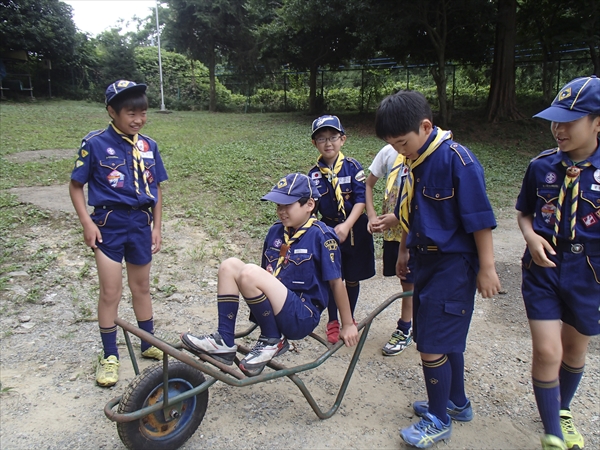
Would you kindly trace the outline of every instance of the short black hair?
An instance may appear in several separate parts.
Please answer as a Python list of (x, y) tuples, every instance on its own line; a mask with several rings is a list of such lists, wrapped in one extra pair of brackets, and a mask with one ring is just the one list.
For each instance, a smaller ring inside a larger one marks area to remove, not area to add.
[(114, 100), (109, 103), (108, 106), (111, 106), (118, 115), (121, 110), (125, 108), (136, 111), (139, 110), (148, 110), (148, 100), (146, 94), (142, 92), (136, 91), (132, 91), (131, 93), (123, 92), (119, 95), (115, 96)]
[[(311, 198), (309, 197), (303, 197), (299, 199), (298, 202), (301, 205), (299, 206), (304, 206), (308, 201)], [(311, 213), (315, 213), (318, 209), (319, 200), (317, 199), (313, 199), (315, 203), (315, 206), (311, 212)]]
[(417, 91), (401, 90), (394, 94), (388, 96), (382, 100), (377, 109), (376, 114), (376, 135), (382, 139), (404, 135), (413, 132), (418, 133), (421, 124), (424, 119), (427, 119), (433, 123), (433, 113), (425, 97)]

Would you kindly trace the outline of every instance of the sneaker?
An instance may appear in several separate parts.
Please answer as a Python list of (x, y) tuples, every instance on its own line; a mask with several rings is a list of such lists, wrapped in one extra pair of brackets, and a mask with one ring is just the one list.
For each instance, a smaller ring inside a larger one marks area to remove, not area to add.
[(575, 427), (571, 411), (569, 410), (560, 410), (560, 424), (563, 435), (564, 441), (568, 449), (575, 449), (580, 450), (584, 448), (584, 441), (583, 436), (579, 433)]
[(426, 413), (420, 421), (400, 431), (400, 435), (405, 442), (417, 448), (428, 448), (438, 441), (450, 438), (452, 430), (452, 421), (448, 420), (448, 424), (444, 424), (434, 415)]
[[(467, 401), (466, 405), (462, 407), (458, 407), (450, 400), (448, 400), (447, 409), (447, 413), (451, 419), (462, 422), (470, 422), (473, 418), (473, 412), (472, 407), (470, 401)], [(414, 411), (417, 416), (421, 417), (425, 416), (428, 412), (428, 401), (417, 401), (413, 403), (413, 407)]]
[(558, 437), (550, 434), (547, 434), (541, 437), (542, 450), (567, 450), (567, 447), (564, 441)]
[(161, 361), (163, 360), (163, 352), (155, 346), (152, 346), (142, 352), (142, 357), (149, 359), (155, 359)]
[(412, 334), (412, 330), (411, 328), (406, 336), (402, 331), (398, 329), (394, 331), (389, 340), (382, 349), (382, 354), (385, 356), (393, 356), (398, 355), (408, 347), (413, 341)]
[(104, 387), (108, 387), (112, 386), (116, 384), (118, 380), (118, 372), (120, 363), (116, 356), (110, 355), (105, 359), (101, 359), (98, 365), (96, 375), (96, 381), (98, 385)]
[(338, 320), (334, 320), (327, 323), (326, 333), (328, 342), (332, 343), (333, 344), (337, 343), (339, 341), (339, 337), (340, 325)]
[(202, 354), (208, 355), (218, 361), (228, 365), (232, 364), (235, 358), (237, 350), (237, 346), (235, 344), (231, 347), (225, 344), (219, 332), (207, 335), (204, 335), (197, 337), (187, 333), (183, 333), (180, 337), (181, 341), (188, 350), (197, 355)]
[(289, 344), (286, 338), (282, 336), (279, 338), (268, 338), (261, 335), (252, 349), (240, 363), (239, 367), (244, 374), (250, 377), (259, 375), (270, 360), (284, 353), (289, 349)]

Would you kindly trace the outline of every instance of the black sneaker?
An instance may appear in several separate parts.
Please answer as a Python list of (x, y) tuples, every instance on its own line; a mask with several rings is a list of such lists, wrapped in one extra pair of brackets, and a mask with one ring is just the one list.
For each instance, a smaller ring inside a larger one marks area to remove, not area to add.
[(289, 344), (286, 338), (282, 336), (279, 338), (268, 338), (261, 335), (252, 349), (240, 363), (239, 367), (244, 374), (250, 377), (259, 375), (270, 360), (284, 353), (289, 349)]
[(210, 356), (216, 360), (225, 364), (230, 365), (233, 363), (237, 350), (237, 344), (230, 347), (225, 344), (221, 336), (217, 331), (214, 334), (204, 335), (197, 337), (187, 333), (183, 333), (180, 337), (181, 341), (188, 350), (197, 355), (201, 354), (205, 354)]

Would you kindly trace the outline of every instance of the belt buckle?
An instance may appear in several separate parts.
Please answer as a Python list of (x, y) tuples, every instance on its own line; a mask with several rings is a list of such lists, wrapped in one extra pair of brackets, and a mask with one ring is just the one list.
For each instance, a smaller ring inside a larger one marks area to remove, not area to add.
[(579, 243), (573, 243), (575, 244), (571, 244), (571, 252), (575, 254), (578, 254), (583, 252), (584, 250), (584, 245)]

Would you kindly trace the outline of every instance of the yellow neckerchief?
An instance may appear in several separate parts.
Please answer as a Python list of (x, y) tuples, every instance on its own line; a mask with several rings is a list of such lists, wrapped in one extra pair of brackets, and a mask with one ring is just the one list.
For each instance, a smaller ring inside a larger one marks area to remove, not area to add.
[(150, 191), (145, 170), (145, 165), (143, 159), (137, 146), (138, 138), (138, 134), (133, 135), (133, 141), (124, 133), (121, 131), (111, 122), (110, 124), (116, 133), (120, 135), (122, 139), (131, 144), (132, 148), (133, 161), (134, 169), (133, 171), (134, 175), (134, 185), (137, 195), (141, 195), (139, 188), (139, 173), (141, 172), (145, 190), (146, 195), (150, 197), (150, 198), (154, 198)]
[(405, 161), (405, 156), (399, 153), (396, 158), (392, 168), (387, 178), (386, 187), (384, 195), (384, 200), (387, 200), (392, 189), (398, 176), (400, 167), (402, 166)]
[(338, 206), (338, 211), (342, 213), (345, 220), (346, 214), (344, 205), (344, 201), (339, 183), (339, 180), (337, 176), (341, 169), (345, 158), (342, 152), (340, 151), (332, 169), (326, 166), (322, 159), (322, 155), (318, 157), (317, 163), (321, 173), (327, 177), (333, 188)]
[(290, 236), (293, 230), (289, 227), (285, 227), (284, 232), (284, 244), (281, 246), (278, 259), (275, 270), (273, 272), (273, 276), (277, 276), (281, 270), (285, 262), (287, 261), (290, 248), (317, 220), (317, 219), (313, 214), (302, 226), (298, 228), (292, 236)]
[(569, 161), (562, 160), (561, 163), (566, 169), (566, 174), (560, 190), (555, 213), (555, 220), (552, 240), (554, 245), (556, 245), (562, 214), (562, 208), (568, 187), (572, 187), (571, 196), (571, 207), (569, 213), (568, 220), (570, 228), (570, 234), (569, 239), (574, 240), (575, 236), (576, 214), (578, 203), (579, 189), (580, 173), (586, 168), (591, 166), (591, 162), (585, 161), (576, 163)]
[(403, 230), (408, 233), (409, 229), (409, 219), (410, 207), (414, 193), (414, 182), (412, 173), (413, 169), (419, 165), (439, 147), (442, 142), (452, 137), (451, 131), (445, 131), (439, 128), (438, 127), (436, 136), (423, 153), (415, 160), (406, 159), (406, 163), (409, 171), (402, 189), (400, 209), (401, 223)]

